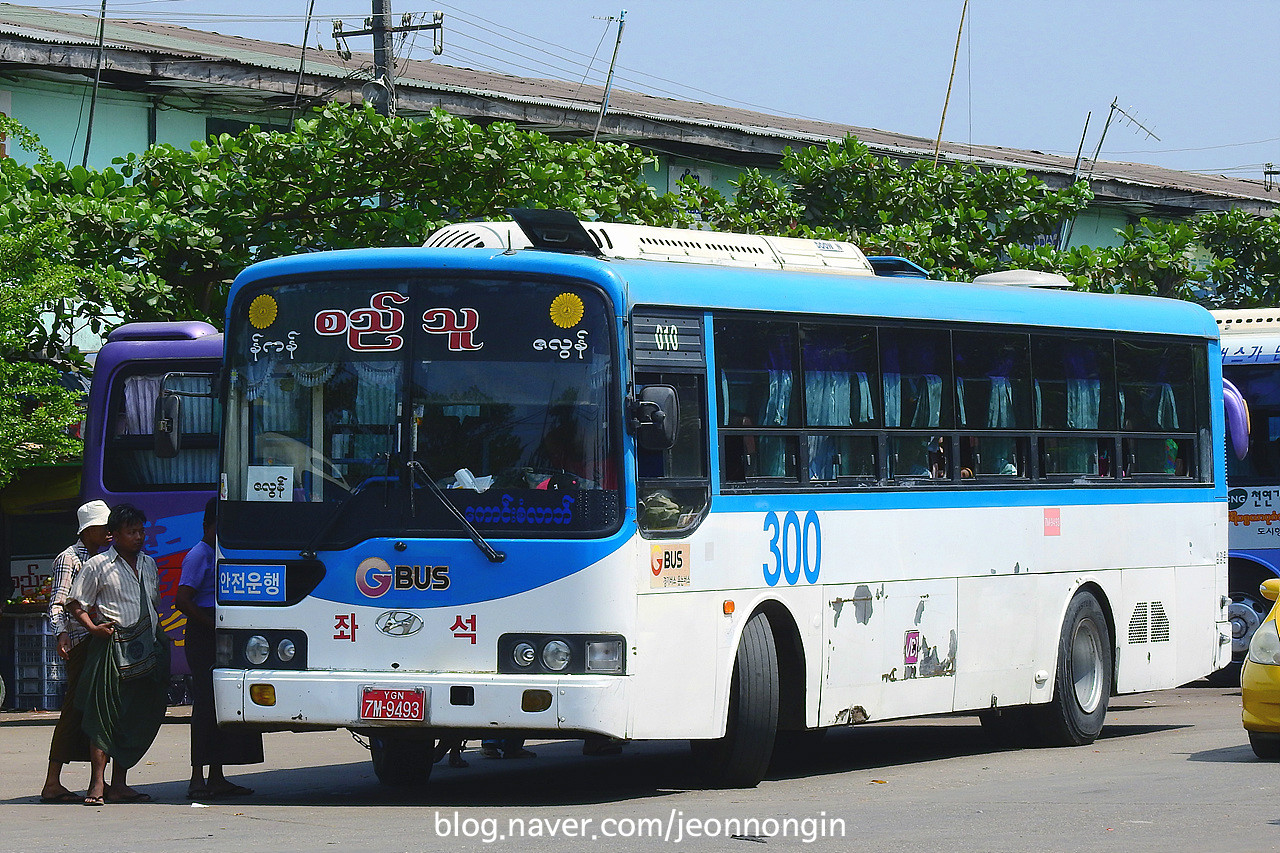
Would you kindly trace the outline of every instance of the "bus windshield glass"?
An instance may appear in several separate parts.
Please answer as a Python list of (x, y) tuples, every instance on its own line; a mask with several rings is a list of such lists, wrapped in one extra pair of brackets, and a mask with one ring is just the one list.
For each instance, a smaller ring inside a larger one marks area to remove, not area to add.
[(421, 479), (429, 476), (472, 524), (487, 535), (584, 536), (604, 534), (619, 521), (617, 429), (609, 414), (616, 385), (610, 320), (604, 296), (587, 285), (565, 282), (390, 277), (360, 280), (289, 282), (243, 292), (233, 310), (228, 349), (230, 387), (224, 467), (229, 516), (223, 526), (228, 544), (253, 545), (269, 541), (292, 547), (339, 547), (378, 535), (457, 536), (461, 527)]

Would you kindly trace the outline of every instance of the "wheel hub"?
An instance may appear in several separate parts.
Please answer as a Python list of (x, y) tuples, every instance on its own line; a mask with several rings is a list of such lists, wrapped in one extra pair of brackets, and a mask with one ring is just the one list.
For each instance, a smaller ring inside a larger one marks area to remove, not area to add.
[(1258, 612), (1252, 599), (1242, 596), (1238, 600), (1234, 600), (1228, 605), (1227, 612), (1232, 629), (1232, 651), (1234, 656), (1239, 657), (1246, 653), (1253, 635), (1263, 620), (1264, 614)]

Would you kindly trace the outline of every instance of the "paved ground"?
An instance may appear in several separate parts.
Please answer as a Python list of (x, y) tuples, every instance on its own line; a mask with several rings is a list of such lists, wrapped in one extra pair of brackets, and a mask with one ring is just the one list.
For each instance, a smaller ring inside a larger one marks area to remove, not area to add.
[[(187, 747), (186, 709), (175, 709), (146, 760), (132, 772), (130, 781), (157, 798), (157, 804), (93, 808), (36, 804), (54, 714), (0, 714), (0, 851), (181, 849), (185, 851), (310, 850), (379, 851), (517, 849), (532, 844), (551, 850), (751, 850), (754, 843), (789, 849), (941, 851), (971, 850), (1238, 851), (1280, 849), (1280, 767), (1255, 760), (1239, 722), (1239, 690), (1200, 686), (1114, 699), (1103, 738), (1088, 748), (996, 751), (989, 745), (973, 718), (942, 718), (870, 725), (831, 733), (814, 751), (786, 756), (757, 790), (702, 791), (691, 774), (684, 743), (632, 744), (621, 757), (585, 758), (575, 742), (535, 743), (536, 760), (488, 761), (469, 749), (467, 770), (437, 766), (430, 787), (416, 792), (387, 791), (374, 780), (366, 751), (345, 732), (267, 735), (267, 763), (234, 775), (258, 793), (244, 800), (192, 804), (185, 799)], [(65, 781), (83, 786), (88, 768), (72, 764)]]

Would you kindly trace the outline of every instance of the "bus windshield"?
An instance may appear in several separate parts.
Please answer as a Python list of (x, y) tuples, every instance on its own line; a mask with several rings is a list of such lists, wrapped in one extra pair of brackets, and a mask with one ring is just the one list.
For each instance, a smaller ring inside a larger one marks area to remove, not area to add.
[(377, 535), (457, 536), (460, 526), (409, 470), (421, 468), (477, 528), (493, 535), (597, 535), (615, 526), (619, 516), (617, 437), (609, 415), (614, 387), (611, 325), (603, 295), (578, 283), (435, 278), (383, 278), (338, 282), (291, 282), (253, 289), (237, 301), (228, 348), (230, 387), (225, 470), (229, 516), (223, 526), (228, 544), (307, 544), (320, 527), (318, 547), (337, 547)]

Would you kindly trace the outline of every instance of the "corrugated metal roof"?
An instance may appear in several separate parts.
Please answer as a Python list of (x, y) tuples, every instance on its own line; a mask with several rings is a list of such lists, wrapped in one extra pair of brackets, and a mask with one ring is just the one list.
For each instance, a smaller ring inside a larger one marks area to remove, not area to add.
[[(666, 98), (614, 89), (610, 98), (610, 116), (666, 127), (677, 140), (700, 129), (737, 133), (780, 144), (823, 144), (852, 135), (878, 152), (909, 158), (932, 157), (933, 140), (883, 130), (768, 114), (731, 107)], [(563, 81), (512, 76), (418, 60), (398, 61), (396, 87), (405, 92), (438, 92), (594, 116), (603, 93), (600, 87)], [(154, 22), (107, 19), (106, 44), (113, 50), (140, 52), (175, 60), (211, 61), (296, 74), (302, 48)], [(1179, 171), (1151, 165), (1098, 161), (1092, 175), (1095, 186), (1101, 182), (1272, 204), (1280, 200), (1280, 193), (1268, 192), (1261, 182)], [(0, 3), (0, 35), (40, 43), (78, 46), (97, 45), (97, 18)], [(1072, 174), (1074, 160), (1033, 150), (944, 142), (940, 148), (945, 157), (986, 166), (1014, 167), (1066, 177)], [(372, 63), (371, 54), (357, 53), (345, 60), (334, 51), (306, 50), (306, 74), (339, 82), (368, 71)]]

